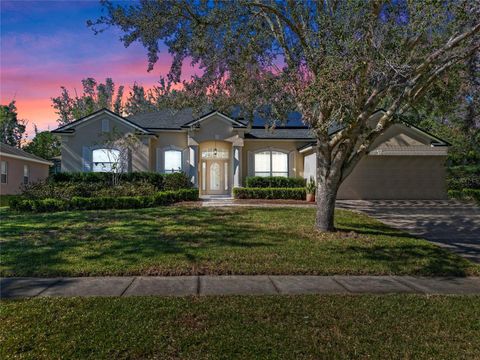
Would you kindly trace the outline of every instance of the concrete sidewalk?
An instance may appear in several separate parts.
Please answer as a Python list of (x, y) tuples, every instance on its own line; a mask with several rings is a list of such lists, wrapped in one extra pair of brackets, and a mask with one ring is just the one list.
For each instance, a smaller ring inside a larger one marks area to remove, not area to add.
[(437, 277), (433, 278), (405, 276), (273, 276), (259, 275), (257, 276), (189, 276), (167, 277), (89, 277), (67, 278), (0, 278), (0, 295), (1, 299), (18, 298), (45, 297), (103, 296), (177, 296), (200, 295), (281, 295), (304, 294), (383, 294), (396, 293), (480, 295), (480, 277)]

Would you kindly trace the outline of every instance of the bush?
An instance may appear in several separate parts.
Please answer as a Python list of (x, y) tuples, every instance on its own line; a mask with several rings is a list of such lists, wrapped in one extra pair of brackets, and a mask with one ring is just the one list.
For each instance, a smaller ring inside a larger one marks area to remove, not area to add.
[[(152, 172), (133, 172), (122, 174), (120, 181), (121, 184), (132, 183), (136, 184), (143, 183), (151, 184), (153, 186), (159, 191), (166, 190), (177, 190), (183, 188), (191, 188), (192, 186), (188, 176), (183, 172), (168, 174), (163, 174)], [(77, 173), (62, 173), (52, 174), (47, 181), (54, 184), (62, 183), (79, 184), (95, 184), (105, 186), (111, 186), (111, 173), (95, 173), (91, 172), (83, 173), (79, 172)]]
[(246, 177), (246, 187), (249, 188), (297, 188), (304, 187), (306, 183), (306, 180), (302, 178), (273, 177), (263, 177), (256, 176), (252, 177)]
[(70, 200), (52, 199), (53, 198), (43, 199), (37, 199), (33, 200), (16, 198), (10, 202), (10, 208), (17, 211), (24, 212), (50, 212), (72, 210), (93, 210), (116, 209), (126, 209), (151, 207), (171, 204), (175, 202), (186, 201), (193, 201), (198, 200), (198, 189), (182, 189), (175, 191), (168, 191), (158, 192), (153, 195), (147, 196), (137, 196), (81, 197), (74, 197)]
[(480, 202), (480, 189), (465, 189), (461, 190), (449, 190), (448, 193), (449, 198), (457, 199), (462, 200), (473, 200), (479, 202)]
[(467, 166), (458, 166), (452, 167), (448, 169), (447, 182), (448, 189), (452, 190), (475, 189), (480, 189), (480, 166), (471, 165)]
[(304, 200), (306, 197), (306, 192), (305, 188), (234, 188), (233, 191), (234, 197), (238, 199), (285, 199)]

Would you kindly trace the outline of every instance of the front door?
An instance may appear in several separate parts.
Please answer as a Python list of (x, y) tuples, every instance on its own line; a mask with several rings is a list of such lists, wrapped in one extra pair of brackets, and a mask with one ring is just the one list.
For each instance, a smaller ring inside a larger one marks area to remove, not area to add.
[(218, 195), (229, 194), (228, 179), (228, 161), (220, 160), (204, 160), (202, 164), (202, 193), (209, 195)]

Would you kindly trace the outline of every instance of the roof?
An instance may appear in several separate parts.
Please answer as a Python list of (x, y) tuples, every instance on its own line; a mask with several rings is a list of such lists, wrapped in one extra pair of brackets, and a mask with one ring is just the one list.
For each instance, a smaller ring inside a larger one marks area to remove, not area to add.
[(22, 159), (47, 165), (53, 165), (51, 162), (42, 158), (24, 151), (18, 148), (2, 143), (0, 143), (0, 155), (15, 158)]
[(308, 140), (310, 141), (314, 139), (314, 137), (308, 127), (276, 127), (273, 129), (268, 129), (264, 127), (254, 126), (249, 132), (245, 134), (245, 139), (293, 139)]
[(108, 114), (116, 118), (120, 121), (126, 123), (126, 124), (135, 128), (141, 132), (146, 134), (155, 135), (151, 132), (135, 123), (130, 120), (115, 113), (105, 108), (103, 108), (86, 116), (74, 121), (60, 127), (52, 131), (52, 133), (72, 133), (75, 129), (71, 129), (83, 122), (87, 121), (96, 116), (102, 113)]

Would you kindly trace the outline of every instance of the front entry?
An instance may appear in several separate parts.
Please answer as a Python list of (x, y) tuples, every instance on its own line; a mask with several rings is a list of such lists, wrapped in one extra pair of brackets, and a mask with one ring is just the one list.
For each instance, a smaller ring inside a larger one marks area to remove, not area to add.
[(208, 195), (222, 195), (229, 194), (229, 161), (223, 160), (202, 160), (201, 172), (202, 193)]

